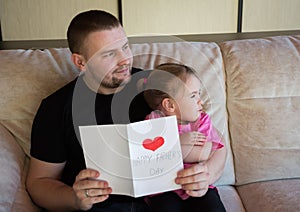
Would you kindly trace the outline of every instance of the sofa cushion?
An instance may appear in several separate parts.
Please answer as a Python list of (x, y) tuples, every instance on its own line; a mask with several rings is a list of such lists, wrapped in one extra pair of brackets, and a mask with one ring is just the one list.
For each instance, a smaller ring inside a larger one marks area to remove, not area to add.
[(12, 135), (0, 124), (0, 165), (1, 169), (0, 182), (0, 189), (1, 193), (0, 198), (0, 211), (11, 211), (12, 206), (16, 196), (18, 187), (22, 186), (21, 185), (21, 177), (24, 166), (25, 154), (17, 143)]
[(213, 123), (223, 138), (228, 150), (228, 155), (224, 173), (221, 179), (216, 183), (217, 185), (234, 184), (234, 172), (231, 149), (228, 136), (226, 105), (225, 82), (222, 58), (220, 50), (216, 43), (208, 43), (204, 42), (192, 43), (179, 41), (179, 42), (170, 43), (132, 44), (131, 47), (133, 53), (134, 59), (133, 65), (136, 67), (146, 69), (152, 69), (159, 64), (166, 62), (175, 62), (184, 64), (193, 67), (197, 72), (202, 83), (202, 88), (201, 97), (203, 101), (205, 109), (212, 119)]
[(12, 206), (10, 210), (12, 212), (26, 211), (27, 212), (38, 212), (43, 211), (41, 208), (34, 204), (34, 203), (31, 199), (26, 189), (25, 184), (27, 175), (27, 171), (29, 167), (29, 163), (30, 159), (27, 157), (26, 156), (24, 168), (21, 174), (21, 184), (18, 186), (17, 190)]
[(262, 182), (253, 183), (237, 187), (238, 192), (243, 202), (245, 208), (247, 212), (255, 212), (259, 211), (268, 212), (273, 212), (288, 211), (293, 212), (300, 211), (300, 206), (299, 202), (300, 198), (300, 179), (289, 179), (285, 180), (278, 180)]
[(300, 35), (298, 36), (282, 36), (259, 39), (228, 41), (220, 44), (226, 70), (227, 86), (227, 103), (229, 119), (229, 127), (235, 164), (237, 185), (266, 180), (280, 179), (300, 177), (300, 132)]
[(78, 71), (71, 61), (70, 52), (67, 48), (60, 48), (56, 49), (36, 50), (0, 50), (0, 61), (1, 65), (0, 70), (0, 88), (1, 92), (0, 107), (0, 121), (15, 137), (26, 153), (29, 154), (31, 125), (35, 114), (42, 99), (78, 75)]
[(245, 209), (238, 193), (235, 187), (236, 186), (232, 186), (226, 185), (225, 186), (221, 186), (217, 187), (220, 197), (223, 203), (226, 210), (226, 211), (231, 212), (245, 212)]

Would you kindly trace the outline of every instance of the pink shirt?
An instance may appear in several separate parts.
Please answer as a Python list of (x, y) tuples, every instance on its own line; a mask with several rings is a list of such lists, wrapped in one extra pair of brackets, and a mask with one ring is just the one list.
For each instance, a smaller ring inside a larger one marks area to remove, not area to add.
[[(208, 114), (201, 112), (201, 113), (198, 119), (194, 122), (193, 122), (186, 124), (178, 124), (179, 135), (188, 132), (196, 131), (200, 132), (206, 136), (207, 138), (207, 142), (213, 142), (212, 149), (215, 150), (223, 147), (224, 145), (216, 129), (213, 127), (212, 122)], [(164, 117), (163, 113), (157, 110), (155, 110), (148, 114), (145, 119), (153, 119), (157, 118)]]
[(187, 124), (179, 124), (178, 126), (179, 134), (182, 134), (187, 132), (196, 131), (200, 132), (206, 136), (207, 138), (207, 142), (213, 142), (212, 149), (215, 150), (223, 147), (224, 145), (218, 133), (214, 127), (213, 128), (212, 122), (208, 114), (207, 114), (203, 112), (202, 111), (199, 117), (195, 122)]

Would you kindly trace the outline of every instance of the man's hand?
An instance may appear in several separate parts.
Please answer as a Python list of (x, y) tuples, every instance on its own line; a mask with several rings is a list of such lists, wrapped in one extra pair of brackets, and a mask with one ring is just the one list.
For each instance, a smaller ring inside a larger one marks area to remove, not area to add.
[(192, 196), (197, 197), (203, 196), (207, 191), (209, 186), (217, 181), (221, 176), (225, 165), (227, 152), (225, 147), (220, 149), (215, 150), (211, 157), (206, 161), (195, 164), (190, 167), (183, 170), (179, 171), (175, 180), (176, 183), (182, 185), (182, 189), (184, 189), (188, 195)]
[(81, 210), (87, 210), (91, 208), (92, 208), (93, 204), (104, 201), (108, 198), (112, 191), (113, 190), (109, 187), (108, 182), (101, 180), (99, 180), (95, 179), (101, 175), (98, 171), (91, 169), (85, 169), (80, 172), (77, 176), (75, 181), (73, 185), (73, 189), (76, 195), (76, 202), (78, 206)]
[(210, 175), (208, 171), (208, 168), (205, 162), (201, 162), (190, 167), (182, 170), (178, 172), (177, 177), (175, 180), (176, 183), (182, 185), (182, 189), (185, 190), (188, 195), (195, 197), (200, 197), (206, 194), (207, 191), (209, 187), (209, 183), (210, 181), (209, 179)]

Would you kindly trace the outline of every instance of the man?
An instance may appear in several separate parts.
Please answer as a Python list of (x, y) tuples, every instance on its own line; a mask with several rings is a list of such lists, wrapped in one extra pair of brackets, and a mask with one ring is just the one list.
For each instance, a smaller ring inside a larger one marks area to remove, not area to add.
[[(95, 170), (86, 169), (78, 131), (78, 126), (82, 125), (124, 123), (142, 120), (149, 110), (141, 95), (136, 95), (133, 101), (128, 102), (127, 94), (138, 93), (135, 84), (137, 80), (134, 76), (145, 72), (138, 69), (132, 68), (132, 55), (125, 32), (117, 19), (112, 15), (106, 12), (93, 10), (78, 14), (71, 22), (67, 32), (69, 47), (72, 53), (72, 62), (83, 72), (79, 77), (43, 100), (37, 113), (32, 128), (31, 155), (30, 167), (26, 183), (27, 189), (36, 204), (50, 211), (73, 211), (77, 210), (106, 211), (145, 211), (149, 209), (143, 198), (135, 198), (119, 195), (113, 195), (108, 181), (96, 180), (102, 174)], [(179, 172), (175, 182), (182, 185), (183, 189), (191, 196), (199, 197), (205, 194), (209, 185), (216, 181), (220, 177), (224, 166), (223, 162), (211, 165), (216, 160), (224, 161), (227, 152), (221, 151), (216, 153), (212, 159), (205, 164), (199, 164)]]

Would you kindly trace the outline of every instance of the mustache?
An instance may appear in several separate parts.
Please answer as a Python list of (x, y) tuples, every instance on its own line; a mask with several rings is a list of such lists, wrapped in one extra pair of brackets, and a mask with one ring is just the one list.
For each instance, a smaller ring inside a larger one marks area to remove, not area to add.
[(114, 70), (113, 73), (117, 73), (121, 72), (125, 69), (128, 69), (130, 72), (130, 65), (129, 64), (127, 65), (123, 65)]

